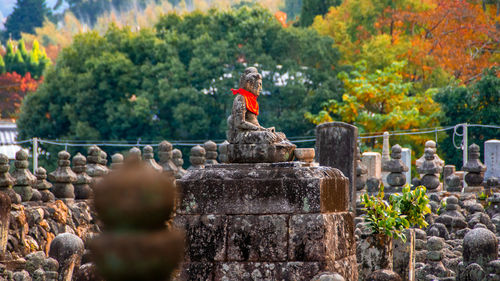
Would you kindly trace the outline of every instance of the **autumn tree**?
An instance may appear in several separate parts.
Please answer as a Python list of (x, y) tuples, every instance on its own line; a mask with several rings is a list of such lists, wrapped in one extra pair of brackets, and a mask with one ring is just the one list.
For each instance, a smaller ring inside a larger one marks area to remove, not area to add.
[(0, 118), (14, 118), (18, 115), (21, 102), (24, 97), (28, 92), (32, 92), (36, 90), (39, 83), (31, 77), (30, 73), (27, 73), (24, 77), (16, 73), (5, 73), (0, 75)]
[(415, 35), (412, 39), (412, 46), (416, 46), (408, 52), (408, 58), (412, 64), (420, 66), (420, 75), (429, 75), (433, 62), (442, 68), (448, 71), (455, 77), (466, 83), (480, 76), (484, 68), (488, 68), (498, 64), (500, 57), (498, 51), (500, 47), (500, 30), (498, 25), (500, 18), (500, 7), (497, 1), (477, 1), (455, 0), (434, 0), (431, 8), (423, 11), (408, 13), (402, 15), (408, 22), (408, 26)]
[[(324, 109), (316, 114), (306, 113), (306, 118), (316, 124), (334, 121), (343, 121), (357, 126), (362, 133), (402, 130), (425, 127), (432, 127), (439, 124), (439, 104), (433, 101), (432, 91), (410, 95), (412, 83), (403, 81), (402, 69), (406, 66), (406, 62), (393, 62), (389, 67), (371, 72), (367, 71), (368, 67), (366, 61), (361, 61), (355, 64), (354, 70), (349, 73), (342, 72), (337, 76), (344, 82), (344, 93), (341, 101), (331, 100), (326, 103)], [(416, 143), (423, 143), (424, 139), (420, 136), (412, 136), (404, 139)], [(374, 139), (370, 139), (367, 145), (374, 146)]]

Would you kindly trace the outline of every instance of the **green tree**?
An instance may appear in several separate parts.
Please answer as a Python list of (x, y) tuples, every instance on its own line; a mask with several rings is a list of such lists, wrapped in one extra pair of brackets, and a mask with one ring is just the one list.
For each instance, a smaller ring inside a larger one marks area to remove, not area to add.
[[(440, 103), (445, 116), (441, 122), (443, 126), (451, 126), (462, 123), (490, 125), (499, 125), (500, 107), (500, 68), (494, 67), (485, 70), (480, 80), (467, 86), (450, 85), (441, 89), (436, 96), (436, 100)], [(447, 131), (447, 137), (439, 142), (439, 150), (442, 154), (446, 162), (460, 167), (463, 165), (462, 160), (462, 154), (455, 147), (453, 143), (453, 135), (454, 131)], [(475, 143), (482, 148), (484, 147), (484, 142), (490, 139), (498, 138), (500, 130), (492, 128), (468, 127), (468, 144)], [(455, 145), (460, 146), (461, 137), (455, 136)], [(463, 132), (459, 128), (458, 133)]]
[(5, 64), (6, 72), (15, 72), (23, 76), (26, 72), (26, 65), (23, 58), (22, 53), (16, 48), (14, 48), (14, 43), (11, 39), (7, 44), (7, 48), (5, 56)]
[(216, 11), (187, 13), (181, 16), (173, 13), (165, 16), (158, 22), (155, 30), (145, 28), (138, 32), (131, 32), (129, 28), (111, 27), (103, 36), (93, 32), (77, 35), (73, 43), (61, 52), (57, 63), (45, 73), (45, 80), (36, 93), (30, 94), (24, 99), (18, 123), (20, 139), (36, 137), (52, 139), (148, 140), (175, 139), (193, 140), (200, 139), (211, 139), (220, 140), (225, 138), (226, 120), (231, 111), (233, 96), (230, 89), (236, 87), (241, 73), (248, 65), (256, 65), (263, 74), (264, 93), (259, 99), (261, 111), (259, 119), (263, 125), (273, 126), (291, 136), (312, 134), (315, 126), (303, 119), (306, 111), (320, 111), (322, 102), (340, 97), (338, 90), (340, 82), (336, 77), (337, 71), (338, 51), (332, 47), (333, 39), (311, 30), (293, 27), (283, 28), (270, 12), (262, 8), (244, 8), (234, 11)]
[(5, 63), (2, 56), (0, 54), (0, 74), (3, 74), (5, 71)]
[(28, 54), (26, 62), (27, 66), (27, 71), (31, 73), (33, 78), (38, 79), (42, 76), (43, 72), (51, 63), (50, 59), (48, 57), (43, 48), (41, 48), (37, 40), (34, 40), (32, 48)]
[(305, 27), (309, 26), (313, 23), (315, 16), (321, 16), (325, 15), (328, 11), (331, 6), (335, 7), (341, 4), (342, 0), (302, 0), (302, 5), (299, 22), (299, 25)]
[(21, 38), (21, 32), (33, 34), (36, 27), (41, 27), (45, 18), (50, 15), (50, 9), (47, 8), (45, 0), (17, 0), (16, 4), (12, 13), (7, 18), (5, 23), (5, 27), (6, 31), (4, 33), (5, 37), (9, 38), (9, 36), (16, 40)]
[(283, 10), (287, 15), (288, 16), (288, 20), (294, 20), (300, 15), (302, 7), (302, 0), (285, 0)]
[[(439, 105), (432, 98), (432, 91), (410, 95), (412, 84), (404, 81), (401, 73), (405, 66), (406, 62), (393, 62), (389, 67), (369, 73), (366, 61), (360, 61), (355, 65), (355, 69), (349, 73), (344, 72), (338, 73), (344, 84), (345, 92), (341, 101), (333, 100), (328, 101), (324, 109), (316, 114), (306, 113), (306, 118), (316, 124), (337, 120), (357, 125), (361, 133), (401, 130), (424, 127), (431, 127), (439, 124), (440, 110)], [(406, 137), (395, 137), (396, 142), (403, 141), (421, 145), (425, 142), (426, 136), (413, 135)], [(375, 144), (374, 139), (369, 139), (367, 143), (372, 148)]]

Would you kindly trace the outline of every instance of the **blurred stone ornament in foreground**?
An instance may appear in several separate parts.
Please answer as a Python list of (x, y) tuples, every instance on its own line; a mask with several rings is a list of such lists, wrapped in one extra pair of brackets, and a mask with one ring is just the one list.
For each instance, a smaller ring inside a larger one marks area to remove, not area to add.
[(157, 171), (135, 158), (130, 158), (125, 161), (124, 165), (104, 178), (95, 188), (95, 207), (104, 230), (102, 234), (91, 242), (91, 248), (95, 262), (102, 277), (108, 281), (119, 280), (169, 280), (172, 272), (182, 259), (183, 245), (183, 236), (166, 225), (173, 214), (176, 193), (174, 179), (171, 175)]

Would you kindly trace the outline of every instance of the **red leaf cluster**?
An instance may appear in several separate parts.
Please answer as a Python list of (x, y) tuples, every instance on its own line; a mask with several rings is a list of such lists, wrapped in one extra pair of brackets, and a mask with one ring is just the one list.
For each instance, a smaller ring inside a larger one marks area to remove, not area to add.
[(24, 77), (14, 72), (10, 73), (5, 73), (0, 75), (0, 114), (1, 118), (15, 118), (19, 111), (21, 104), (22, 99), (25, 97), (28, 92), (36, 91), (38, 84), (42, 82), (42, 78), (38, 81), (32, 78), (30, 72), (26, 73)]

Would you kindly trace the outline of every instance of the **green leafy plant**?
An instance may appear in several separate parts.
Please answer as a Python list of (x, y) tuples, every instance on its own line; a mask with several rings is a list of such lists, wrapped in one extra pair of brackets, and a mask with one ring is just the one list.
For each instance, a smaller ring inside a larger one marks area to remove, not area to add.
[(440, 206), (437, 210), (437, 214), (440, 215), (446, 208), (447, 204), (445, 200), (443, 200), (442, 202), (441, 200)]
[(423, 186), (419, 186), (412, 190), (411, 190), (409, 184), (403, 187), (401, 194), (397, 193), (390, 196), (389, 201), (395, 210), (400, 211), (401, 215), (405, 217), (408, 221), (411, 226), (417, 226), (421, 228), (429, 226), (425, 219), (425, 215), (431, 212), (428, 203), (429, 203), (429, 199), (426, 192), (426, 188)]
[(478, 198), (481, 200), (485, 200), (489, 197), (488, 196), (486, 193), (482, 192), (478, 195)]
[(384, 234), (388, 236), (406, 241), (406, 237), (403, 232), (411, 226), (425, 227), (429, 224), (425, 220), (425, 215), (431, 212), (428, 205), (429, 199), (424, 186), (419, 186), (412, 190), (408, 184), (403, 188), (401, 193), (392, 194), (389, 198), (389, 202), (384, 200), (384, 187), (381, 186), (380, 191), (376, 196), (365, 194), (362, 197), (362, 204), (364, 205), (365, 219), (368, 223), (368, 226), (371, 230), (373, 234)]
[(364, 205), (365, 219), (368, 223), (368, 227), (371, 229), (373, 234), (384, 234), (391, 237), (401, 239), (402, 241), (406, 241), (406, 237), (403, 232), (406, 229), (410, 226), (406, 216), (402, 215), (400, 211), (384, 200), (383, 186), (381, 186), (380, 191), (376, 196), (365, 194), (362, 197), (362, 204)]

